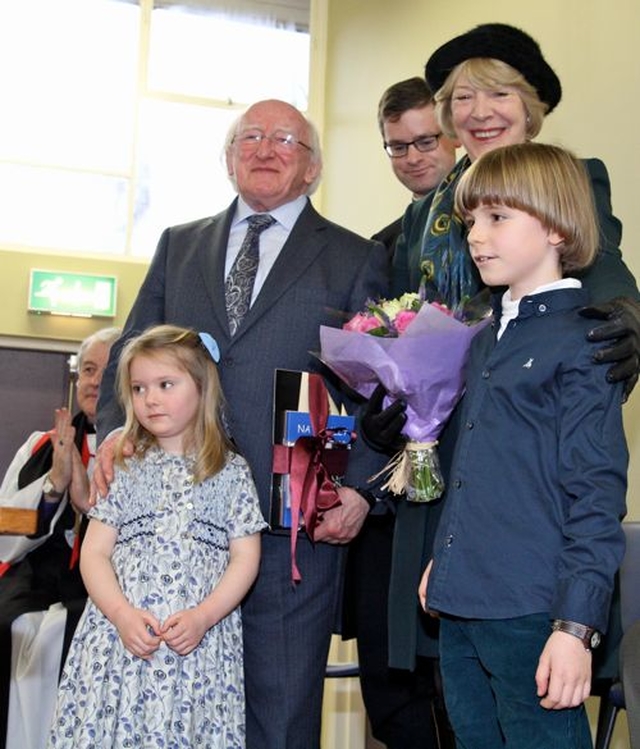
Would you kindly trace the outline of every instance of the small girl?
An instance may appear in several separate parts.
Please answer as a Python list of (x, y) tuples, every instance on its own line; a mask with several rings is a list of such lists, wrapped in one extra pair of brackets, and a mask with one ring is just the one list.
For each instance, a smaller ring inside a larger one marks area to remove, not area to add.
[[(131, 340), (123, 350), (118, 368), (117, 388), (126, 411), (126, 422), (116, 455), (117, 472), (108, 497), (90, 511), (91, 518), (81, 553), (81, 572), (90, 597), (73, 641), (63, 672), (49, 746), (74, 748), (143, 746), (242, 749), (245, 745), (243, 658), (240, 603), (257, 576), (260, 554), (260, 532), (265, 526), (249, 469), (226, 437), (221, 420), (222, 395), (215, 362), (220, 358), (216, 342), (207, 334), (162, 324)], [(136, 446), (133, 458), (123, 458), (122, 446), (127, 440)]]
[(471, 256), (487, 286), (509, 288), (494, 300), (494, 325), (480, 332), (472, 342), (465, 395), (457, 414), (460, 427), (433, 556), (421, 583), (422, 604), (440, 615), (440, 651), (445, 700), (459, 748), (470, 749), (586, 749), (592, 742), (583, 703), (590, 691), (592, 652), (607, 624), (614, 576), (624, 553), (624, 538), (620, 521), (625, 512), (627, 453), (621, 415), (622, 387), (607, 384), (604, 372), (592, 364), (592, 349), (585, 336), (591, 324), (576, 312), (589, 301), (580, 281), (567, 275), (585, 268), (595, 258), (598, 236), (589, 182), (581, 163), (561, 148), (538, 144), (522, 144), (494, 150), (480, 157), (463, 177), (456, 193), (456, 207), (468, 226)]

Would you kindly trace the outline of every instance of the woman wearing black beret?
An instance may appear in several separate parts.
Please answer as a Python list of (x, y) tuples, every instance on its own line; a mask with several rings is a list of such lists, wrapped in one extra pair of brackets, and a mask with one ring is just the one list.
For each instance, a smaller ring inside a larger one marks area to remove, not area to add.
[[(536, 41), (523, 31), (507, 24), (492, 23), (478, 26), (444, 44), (431, 55), (425, 67), (425, 77), (435, 96), (437, 114), (445, 134), (460, 141), (466, 152), (432, 197), (416, 203), (405, 224), (394, 262), (393, 292), (399, 294), (426, 284), (428, 298), (438, 298), (452, 305), (477, 293), (483, 285), (468, 255), (464, 228), (453, 212), (453, 194), (460, 177), (472, 162), (486, 151), (502, 146), (532, 140), (539, 134), (545, 117), (560, 103), (562, 91), (558, 77), (544, 58)], [(591, 177), (602, 235), (599, 258), (584, 277), (594, 303), (605, 303), (617, 296), (638, 299), (637, 283), (623, 262), (619, 248), (622, 232), (621, 224), (612, 213), (608, 175), (604, 164), (595, 158), (585, 162)], [(606, 358), (625, 363), (611, 372), (611, 379), (628, 379), (630, 389), (637, 379), (639, 343), (635, 340)], [(636, 305), (628, 305), (626, 324), (631, 325), (635, 335), (640, 335), (640, 320), (628, 319), (638, 315)], [(597, 340), (616, 337), (627, 332), (616, 328), (612, 335), (600, 333)]]

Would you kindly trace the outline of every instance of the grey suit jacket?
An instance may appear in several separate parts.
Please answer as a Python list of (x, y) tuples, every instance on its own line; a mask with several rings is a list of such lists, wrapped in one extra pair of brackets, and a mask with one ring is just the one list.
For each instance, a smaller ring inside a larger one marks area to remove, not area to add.
[[(367, 298), (383, 296), (387, 294), (388, 264), (386, 249), (326, 220), (308, 203), (300, 216), (255, 301), (235, 336), (230, 339), (224, 299), (224, 266), (230, 226), (236, 202), (217, 216), (166, 229), (125, 325), (123, 336), (112, 348), (110, 362), (103, 378), (98, 414), (98, 439), (123, 423), (123, 415), (114, 396), (114, 375), (122, 345), (127, 339), (154, 324), (171, 323), (209, 332), (218, 342), (221, 352), (219, 370), (227, 405), (231, 434), (253, 470), (263, 512), (268, 517), (271, 484), (273, 381), (275, 368), (327, 372), (312, 353), (319, 351), (319, 325), (341, 326), (348, 316), (362, 308)], [(368, 476), (380, 465), (381, 458), (359, 441), (350, 459), (348, 483), (355, 486), (365, 483)]]

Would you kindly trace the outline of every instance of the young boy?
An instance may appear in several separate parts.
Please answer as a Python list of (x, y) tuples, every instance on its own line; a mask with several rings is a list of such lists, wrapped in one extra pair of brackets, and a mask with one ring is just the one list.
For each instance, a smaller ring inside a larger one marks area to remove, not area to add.
[(466, 394), (454, 418), (462, 420), (433, 558), (423, 577), (420, 593), (425, 608), (440, 614), (440, 652), (446, 704), (460, 749), (585, 749), (593, 745), (583, 704), (590, 691), (592, 650), (606, 626), (614, 576), (625, 550), (620, 522), (625, 512), (627, 453), (621, 414), (622, 391), (606, 382), (604, 373), (592, 365), (592, 350), (585, 336), (590, 323), (576, 313), (589, 300), (578, 279), (568, 276), (584, 268), (595, 258), (598, 234), (589, 182), (579, 161), (559, 147), (527, 143), (494, 150), (481, 157), (459, 183), (455, 205), (469, 226), (469, 249), (485, 284), (508, 289), (494, 300), (495, 323), (477, 335), (471, 347)]

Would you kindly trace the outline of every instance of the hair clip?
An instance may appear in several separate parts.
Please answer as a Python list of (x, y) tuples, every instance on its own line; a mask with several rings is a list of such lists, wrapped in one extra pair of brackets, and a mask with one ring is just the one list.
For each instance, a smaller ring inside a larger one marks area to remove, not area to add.
[(215, 339), (207, 332), (199, 332), (198, 336), (202, 345), (206, 350), (214, 362), (217, 363), (220, 361), (220, 352), (219, 347)]

